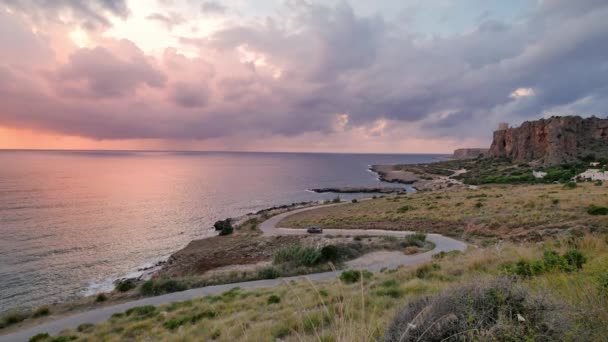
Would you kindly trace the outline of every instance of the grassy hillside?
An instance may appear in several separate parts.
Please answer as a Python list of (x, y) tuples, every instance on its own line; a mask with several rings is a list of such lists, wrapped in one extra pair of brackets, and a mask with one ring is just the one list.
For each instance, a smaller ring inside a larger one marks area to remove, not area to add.
[(570, 229), (588, 231), (608, 231), (608, 219), (604, 216), (588, 214), (591, 205), (608, 207), (608, 191), (606, 186), (592, 183), (579, 183), (573, 189), (560, 184), (544, 185), (510, 185), (481, 187), (477, 190), (462, 189), (446, 192), (423, 192), (411, 195), (393, 196), (295, 214), (282, 221), (279, 225), (283, 227), (301, 228), (312, 225), (318, 225), (326, 228), (410, 230), (437, 233), (472, 240), (495, 238), (508, 238), (516, 240), (536, 240)]
[[(410, 269), (404, 268), (361, 277), (358, 281), (351, 274), (331, 282), (313, 283), (305, 281), (287, 283), (280, 287), (253, 291), (233, 290), (217, 296), (212, 296), (161, 307), (144, 307), (130, 310), (96, 326), (84, 325), (60, 335), (82, 341), (207, 341), (272, 341), (276, 339), (287, 341), (374, 341), (383, 337), (387, 328), (400, 330), (399, 321), (391, 322), (399, 310), (418, 299), (443, 293), (448, 296), (463, 294), (458, 289), (465, 285), (465, 297), (470, 295), (468, 284), (492, 284), (491, 279), (501, 279), (525, 297), (504, 297), (504, 291), (486, 291), (481, 294), (494, 300), (481, 303), (496, 309), (482, 312), (472, 305), (465, 319), (457, 315), (463, 308), (435, 307), (428, 303), (429, 311), (446, 310), (454, 312), (447, 318), (466, 325), (479, 324), (485, 328), (466, 332), (459, 336), (489, 340), (513, 340), (546, 341), (551, 334), (559, 333), (559, 339), (574, 341), (599, 341), (608, 334), (608, 251), (606, 235), (590, 235), (583, 237), (570, 237), (544, 244), (515, 245), (508, 243), (485, 249), (472, 249), (463, 254), (445, 255), (431, 263)], [(565, 254), (574, 249), (581, 252), (585, 259), (580, 270), (565, 263), (561, 265), (552, 256)], [(425, 336), (441, 333), (446, 325), (425, 328)], [(521, 271), (521, 265), (537, 265), (536, 273), (531, 274)], [(479, 318), (494, 316), (497, 322), (479, 322)], [(508, 309), (517, 311), (506, 317), (502, 314)], [(425, 317), (436, 322), (442, 317)], [(466, 306), (474, 300), (464, 298)], [(401, 313), (399, 317), (404, 317), (411, 308)], [(51, 340), (40, 335), (41, 340)]]

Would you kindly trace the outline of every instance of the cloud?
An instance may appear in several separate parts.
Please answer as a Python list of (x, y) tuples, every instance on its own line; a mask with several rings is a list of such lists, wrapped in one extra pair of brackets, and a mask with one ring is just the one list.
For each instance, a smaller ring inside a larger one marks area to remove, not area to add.
[(146, 19), (160, 22), (162, 24), (169, 30), (172, 30), (174, 26), (180, 25), (185, 22), (185, 18), (178, 13), (174, 12), (169, 12), (168, 14), (154, 13), (147, 16)]
[(166, 81), (166, 76), (152, 65), (140, 51), (129, 43), (124, 41), (119, 43), (128, 49), (132, 49), (132, 55), (126, 58), (117, 56), (111, 51), (102, 47), (98, 47), (91, 49), (86, 48), (80, 49), (71, 55), (68, 63), (59, 67), (52, 76), (52, 81), (56, 82), (57, 87), (63, 96), (72, 97), (83, 97), (97, 99), (128, 96), (133, 95), (137, 88), (142, 85), (158, 88), (163, 87)]
[(201, 12), (206, 15), (212, 16), (216, 15), (220, 15), (224, 14), (228, 11), (228, 7), (221, 3), (217, 1), (204, 1), (201, 5)]
[(74, 22), (89, 29), (95, 29), (101, 27), (111, 27), (110, 18), (112, 16), (124, 19), (128, 17), (130, 12), (125, 0), (89, 0), (85, 1), (63, 0), (43, 1), (45, 0), (2, 0), (2, 2), (7, 8), (31, 18), (36, 21), (46, 20), (51, 21), (65, 21)]
[[(0, 29), (14, 34), (19, 39), (0, 38), (7, 56), (0, 61), (0, 125), (40, 129), (101, 139), (223, 139), (237, 141), (234, 137), (247, 131), (248, 139), (297, 140), (303, 137), (347, 137), (354, 140), (357, 134), (368, 139), (394, 139), (399, 136), (398, 127), (419, 140), (474, 141), (487, 140), (498, 121), (516, 123), (551, 113), (603, 114), (608, 106), (608, 27), (605, 23), (608, 7), (604, 1), (579, 2), (547, 0), (517, 21), (505, 22), (483, 17), (475, 28), (462, 33), (437, 37), (411, 32), (406, 24), (388, 20), (379, 15), (360, 16), (345, 2), (335, 6), (290, 1), (280, 16), (223, 23), (221, 28), (206, 36), (180, 38), (180, 45), (196, 53), (182, 54), (172, 47), (157, 57), (148, 56), (129, 41), (97, 40), (94, 47), (76, 50), (67, 60), (56, 60), (44, 40), (14, 20), (0, 21)], [(30, 52), (45, 56), (46, 64), (35, 58), (16, 66), (20, 56)], [(151, 20), (171, 20), (165, 15), (156, 13)], [(96, 3), (108, 13), (115, 12), (101, 2)]]

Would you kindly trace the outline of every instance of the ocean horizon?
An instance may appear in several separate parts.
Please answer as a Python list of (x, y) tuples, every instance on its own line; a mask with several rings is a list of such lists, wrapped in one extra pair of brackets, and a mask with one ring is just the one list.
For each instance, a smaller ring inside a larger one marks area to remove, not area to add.
[[(219, 219), (238, 216), (277, 205), (332, 199), (336, 194), (318, 194), (307, 190), (318, 187), (363, 186), (399, 186), (382, 182), (367, 168), (373, 164), (416, 163), (428, 162), (446, 156), (437, 154), (363, 154), (287, 152), (68, 150), (0, 150), (0, 163), (5, 166), (0, 170), (0, 227), (3, 238), (0, 242), (0, 306), (3, 311), (71, 300), (83, 296), (111, 290), (115, 279), (141, 275), (143, 269), (163, 260), (192, 240), (213, 236), (212, 224)], [(343, 199), (366, 197), (370, 194), (340, 194)]]

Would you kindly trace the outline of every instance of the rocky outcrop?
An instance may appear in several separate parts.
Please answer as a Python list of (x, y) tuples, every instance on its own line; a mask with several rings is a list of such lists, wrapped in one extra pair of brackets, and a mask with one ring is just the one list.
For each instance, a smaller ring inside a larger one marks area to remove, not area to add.
[(309, 190), (318, 193), (329, 193), (327, 192), (336, 193), (369, 193), (398, 194), (406, 194), (407, 192), (406, 188), (388, 187), (330, 187), (328, 188), (319, 188)]
[(487, 148), (462, 148), (460, 149), (456, 149), (453, 153), (452, 158), (457, 159), (473, 159), (479, 157), (484, 157), (488, 155), (489, 149)]
[(582, 118), (578, 116), (564, 116), (525, 122), (519, 127), (499, 130), (494, 132), (494, 138), (489, 153), (489, 157), (504, 157), (509, 158), (515, 162), (533, 162), (546, 166), (575, 161), (588, 155), (593, 154), (598, 157), (608, 156), (608, 120), (594, 117), (588, 118)]

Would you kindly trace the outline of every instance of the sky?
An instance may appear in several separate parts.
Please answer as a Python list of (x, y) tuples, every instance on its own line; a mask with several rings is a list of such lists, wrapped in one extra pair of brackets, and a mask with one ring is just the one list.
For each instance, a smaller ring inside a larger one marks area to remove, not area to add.
[(606, 116), (608, 101), (608, 2), (604, 0), (322, 0), (86, 0), (0, 0), (0, 149), (129, 149), (385, 153), (448, 153), (459, 147), (489, 147), (493, 131), (501, 121), (515, 126), (524, 121), (557, 115)]

